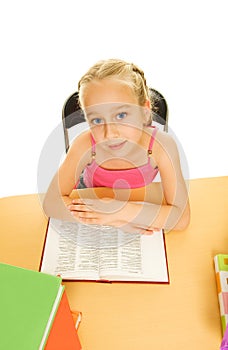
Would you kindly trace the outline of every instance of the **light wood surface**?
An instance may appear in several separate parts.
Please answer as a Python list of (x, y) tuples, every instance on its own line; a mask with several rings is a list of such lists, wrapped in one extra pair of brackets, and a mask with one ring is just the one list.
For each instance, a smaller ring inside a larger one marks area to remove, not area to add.
[[(79, 330), (79, 336), (84, 350), (137, 350), (141, 349), (174, 350), (214, 350), (218, 349), (222, 338), (213, 260), (215, 253), (228, 253), (228, 177), (213, 178), (190, 180), (191, 223), (184, 232), (171, 232), (166, 235), (166, 243), (170, 277), (170, 285), (126, 283), (69, 282), (65, 283), (71, 308), (82, 311), (82, 320)], [(1, 199), (0, 261), (32, 269), (38, 270), (45, 236), (47, 221), (42, 211), (38, 194), (10, 197)]]

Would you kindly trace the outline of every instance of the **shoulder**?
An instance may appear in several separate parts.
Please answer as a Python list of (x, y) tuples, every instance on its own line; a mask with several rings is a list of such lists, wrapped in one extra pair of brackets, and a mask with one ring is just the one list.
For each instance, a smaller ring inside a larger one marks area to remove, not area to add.
[(167, 158), (167, 156), (170, 158), (174, 158), (179, 157), (178, 150), (176, 142), (173, 137), (169, 134), (160, 130), (158, 130), (156, 134), (154, 146), (154, 157), (155, 155), (157, 161), (161, 158)]
[(176, 141), (174, 140), (173, 135), (172, 137), (169, 133), (159, 130), (158, 130), (156, 134), (156, 142), (163, 146), (168, 145), (166, 146), (176, 145)]
[(69, 151), (73, 152), (76, 148), (78, 150), (79, 145), (81, 147), (79, 148), (86, 149), (91, 148), (91, 134), (90, 130), (87, 130), (83, 132), (76, 136), (71, 145)]
[(71, 144), (66, 156), (66, 159), (73, 159), (78, 161), (80, 157), (81, 158), (85, 158), (84, 159), (86, 163), (89, 159), (90, 161), (91, 153), (91, 144), (92, 146), (91, 139), (91, 134), (90, 130), (86, 130), (78, 135), (73, 141), (72, 144)]

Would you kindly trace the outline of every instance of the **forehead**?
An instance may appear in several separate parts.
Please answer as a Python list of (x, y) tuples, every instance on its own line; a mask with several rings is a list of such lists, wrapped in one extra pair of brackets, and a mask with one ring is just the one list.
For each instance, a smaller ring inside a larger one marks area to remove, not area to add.
[(132, 89), (126, 84), (117, 80), (113, 79), (105, 79), (97, 81), (92, 81), (85, 87), (81, 97), (82, 97), (82, 104), (85, 109), (91, 106), (105, 104), (134, 104), (138, 105), (138, 101), (137, 97), (134, 93), (133, 89)]
[(88, 118), (96, 116), (100, 116), (112, 114), (122, 113), (124, 112), (136, 115), (143, 112), (143, 107), (140, 106), (135, 104), (127, 103), (114, 102), (110, 103), (104, 103), (92, 105), (85, 107), (84, 110), (87, 117)]

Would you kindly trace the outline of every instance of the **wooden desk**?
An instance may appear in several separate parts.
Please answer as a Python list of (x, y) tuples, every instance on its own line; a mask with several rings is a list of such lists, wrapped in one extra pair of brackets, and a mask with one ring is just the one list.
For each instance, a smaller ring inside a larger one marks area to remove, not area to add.
[[(213, 258), (216, 253), (228, 253), (228, 177), (190, 180), (190, 200), (192, 217), (190, 226), (183, 232), (172, 232), (166, 235), (167, 251), (171, 285), (133, 284), (112, 284), (85, 282), (75, 282), (65, 283), (71, 307), (82, 311), (83, 316), (79, 331), (81, 342), (84, 350), (137, 350), (141, 349), (174, 350), (214, 350), (219, 349), (222, 336), (214, 271)], [(0, 250), (0, 261), (32, 269), (38, 270), (44, 239), (47, 221), (42, 211), (37, 195), (26, 195), (1, 199), (0, 213), (1, 217)]]

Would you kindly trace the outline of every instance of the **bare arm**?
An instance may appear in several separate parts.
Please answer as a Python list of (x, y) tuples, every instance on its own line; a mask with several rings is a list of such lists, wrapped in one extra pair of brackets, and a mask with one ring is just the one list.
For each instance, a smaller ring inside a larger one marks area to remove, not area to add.
[(166, 204), (161, 206), (154, 224), (167, 230), (175, 229), (176, 230), (182, 230), (188, 226), (190, 219), (190, 211), (187, 187), (182, 173), (178, 150), (175, 142), (171, 136), (165, 133), (159, 133), (156, 145), (156, 159), (160, 172), (164, 196)]
[(70, 195), (78, 180), (81, 173), (85, 166), (90, 160), (90, 150), (91, 144), (90, 139), (89, 132), (84, 132), (76, 138), (69, 150), (64, 161), (55, 175), (45, 195), (43, 203), (43, 207), (44, 211), (47, 216), (69, 221), (75, 221), (69, 210), (67, 206), (72, 203), (72, 198), (71, 200)]

